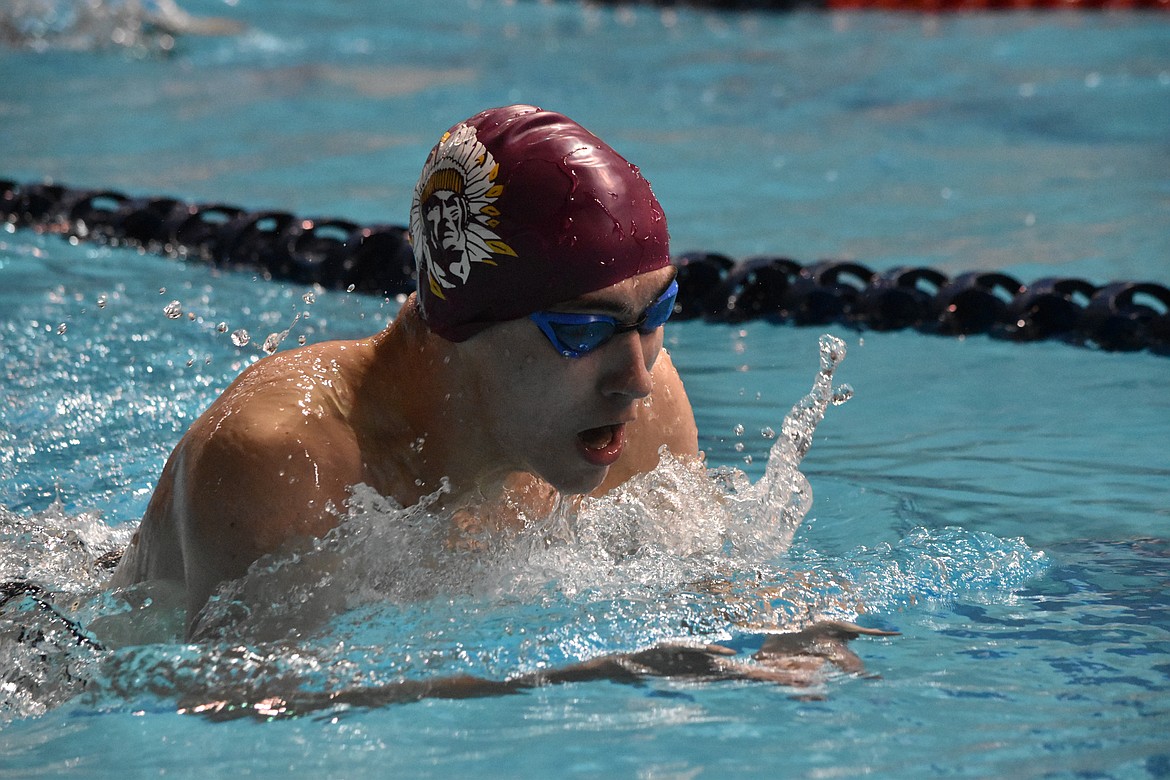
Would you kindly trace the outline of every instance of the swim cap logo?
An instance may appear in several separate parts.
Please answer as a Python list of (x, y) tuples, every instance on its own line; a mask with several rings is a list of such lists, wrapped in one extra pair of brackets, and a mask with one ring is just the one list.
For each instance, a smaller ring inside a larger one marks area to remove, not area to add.
[(503, 191), (503, 186), (494, 183), (499, 169), (491, 154), (478, 139), (474, 128), (462, 123), (442, 138), (425, 165), (415, 189), (411, 212), (411, 231), (416, 241), (415, 250), (420, 260), (420, 270), (425, 269), (431, 293), (445, 299), (444, 291), (467, 282), (473, 263), (496, 264), (492, 255), (517, 256), (516, 252), (494, 232), (500, 212), (493, 204)]

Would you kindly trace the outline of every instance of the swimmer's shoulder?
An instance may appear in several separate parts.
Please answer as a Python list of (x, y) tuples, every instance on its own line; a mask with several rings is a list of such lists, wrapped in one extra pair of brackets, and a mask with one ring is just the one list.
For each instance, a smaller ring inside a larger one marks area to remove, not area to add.
[(336, 525), (351, 488), (364, 474), (363, 458), (355, 433), (337, 403), (329, 374), (310, 377), (301, 372), (305, 361), (314, 362), (313, 352), (255, 363), (190, 429), (177, 450), (172, 518), (183, 544), (187, 583), (195, 602), (205, 597), (218, 581), (240, 576), (252, 561), (283, 546), (289, 539), (322, 536)]
[(601, 485), (592, 493), (596, 496), (602, 495), (637, 475), (651, 471), (660, 463), (660, 450), (664, 445), (675, 457), (699, 457), (697, 429), (692, 408), (681, 380), (667, 352), (662, 350), (652, 370), (653, 391), (639, 406), (637, 416), (627, 429), (627, 444), (619, 459), (609, 470)]
[(219, 428), (230, 418), (242, 416), (251, 423), (284, 419), (290, 422), (347, 415), (357, 387), (373, 360), (373, 349), (367, 341), (329, 341), (305, 346), (268, 356), (245, 368), (211, 405), (196, 424), (196, 428)]
[(667, 351), (663, 348), (652, 372), (653, 390), (648, 404), (643, 407), (641, 427), (656, 432), (656, 437), (676, 455), (698, 455), (697, 429), (691, 404), (682, 381)]
[(347, 414), (365, 350), (362, 342), (328, 342), (272, 355), (248, 367), (189, 429), (176, 453), (188, 493), (222, 483), (235, 484), (234, 493), (245, 497), (251, 484), (262, 494), (265, 483), (275, 490), (292, 491), (293, 497), (310, 492), (334, 493), (358, 480), (363, 468), (357, 438)]

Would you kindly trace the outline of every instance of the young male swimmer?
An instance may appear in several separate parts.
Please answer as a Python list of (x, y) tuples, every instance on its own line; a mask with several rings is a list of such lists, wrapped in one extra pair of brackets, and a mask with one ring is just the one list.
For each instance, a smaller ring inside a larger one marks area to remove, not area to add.
[(663, 347), (663, 329), (677, 294), (663, 210), (639, 170), (593, 134), (563, 115), (529, 106), (512, 106), (484, 112), (452, 127), (431, 150), (415, 188), (410, 222), (419, 286), (387, 329), (365, 340), (317, 344), (267, 357), (245, 370), (193, 425), (170, 456), (138, 530), (113, 577), (115, 587), (150, 580), (171, 580), (185, 593), (188, 629), (220, 583), (243, 576), (252, 562), (302, 537), (322, 537), (339, 522), (351, 487), (363, 482), (406, 507), (447, 485), (436, 509), (453, 512), (452, 540), (458, 542), (460, 516), (487, 530), (521, 523), (521, 513), (548, 510), (556, 494), (599, 494), (657, 466), (662, 445), (679, 457), (698, 457), (695, 420), (680, 378)]
[(675, 287), (664, 212), (639, 171), (593, 134), (560, 114), (521, 105), (487, 111), (453, 127), (431, 151), (415, 189), (410, 218), (420, 288), (386, 330), (365, 340), (316, 344), (265, 358), (244, 371), (192, 426), (166, 464), (143, 520), (114, 576), (114, 585), (161, 579), (183, 584), (189, 624), (221, 582), (243, 576), (251, 563), (300, 536), (322, 536), (338, 523), (351, 486), (363, 482), (407, 507), (448, 483), (441, 509), (468, 506), (499, 523), (517, 522), (516, 507), (539, 509), (554, 495), (603, 492), (657, 465), (661, 445), (680, 456), (698, 455), (694, 418), (679, 376), (662, 348), (662, 326), (673, 310)]

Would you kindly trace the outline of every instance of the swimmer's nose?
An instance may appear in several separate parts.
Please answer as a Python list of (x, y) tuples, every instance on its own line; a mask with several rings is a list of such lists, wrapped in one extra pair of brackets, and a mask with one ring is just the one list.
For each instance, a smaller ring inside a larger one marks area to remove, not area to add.
[(632, 331), (618, 335), (605, 347), (609, 364), (603, 387), (604, 391), (608, 394), (620, 395), (639, 400), (649, 395), (652, 389), (651, 371), (661, 348), (661, 329), (651, 334), (642, 334), (636, 331)]

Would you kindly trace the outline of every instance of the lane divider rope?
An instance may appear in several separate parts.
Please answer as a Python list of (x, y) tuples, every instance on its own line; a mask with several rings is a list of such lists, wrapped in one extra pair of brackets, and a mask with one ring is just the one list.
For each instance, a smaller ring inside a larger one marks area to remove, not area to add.
[[(877, 271), (853, 261), (821, 260), (805, 266), (787, 257), (769, 256), (738, 260), (713, 252), (689, 252), (675, 256), (680, 289), (675, 318), (734, 324), (757, 320), (798, 325), (843, 325), (860, 330), (882, 331), (911, 328), (928, 333), (955, 336), (981, 334), (1018, 341), (1053, 339), (1110, 351), (1148, 351), (1170, 356), (1170, 288), (1151, 281), (1114, 281), (1099, 285), (1080, 278), (1047, 277), (1025, 284), (1009, 274), (976, 270), (951, 277), (933, 268), (906, 266)], [(225, 203), (192, 203), (168, 197), (132, 197), (113, 190), (73, 189), (59, 184), (0, 181), (0, 222), (74, 240), (137, 248), (141, 251), (228, 267), (252, 267), (268, 278), (387, 296), (410, 292), (415, 286), (414, 263), (406, 227), (390, 224), (364, 225), (338, 218), (303, 218), (281, 210), (251, 211)]]

